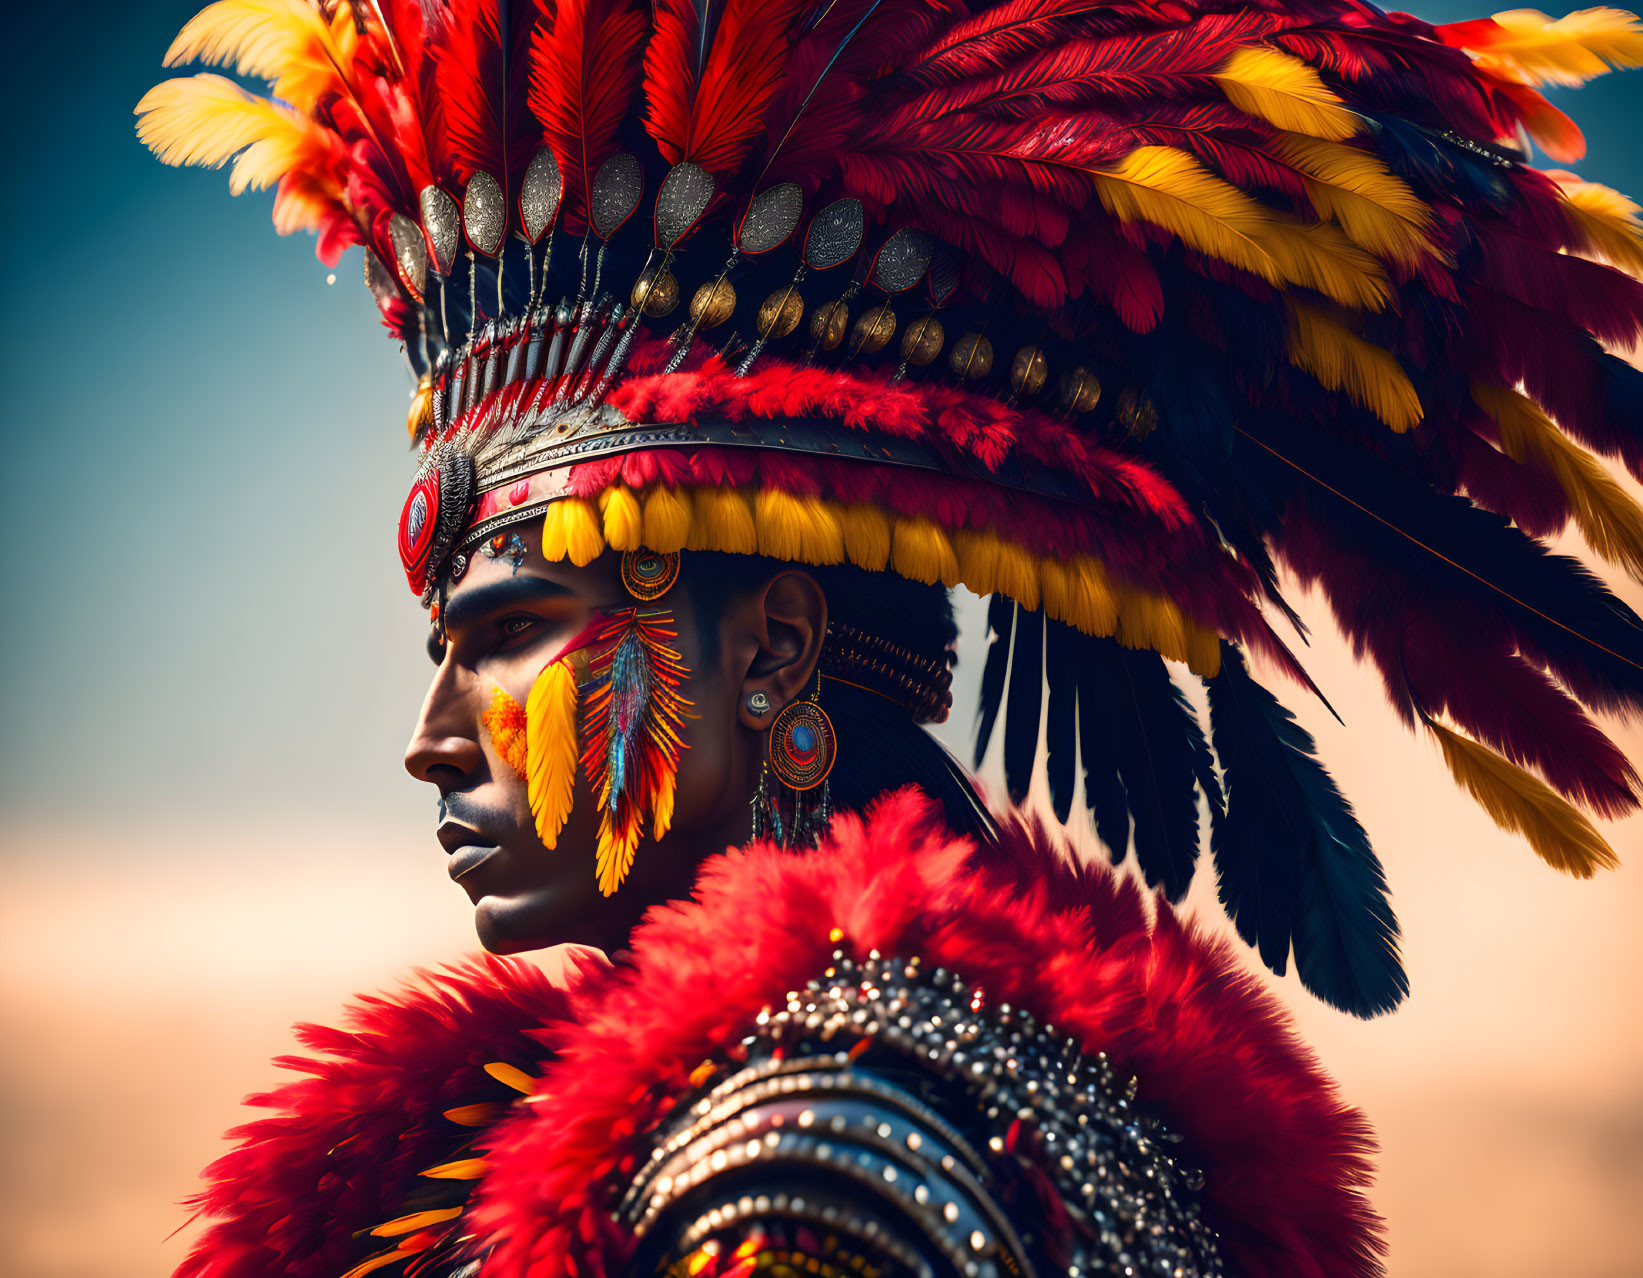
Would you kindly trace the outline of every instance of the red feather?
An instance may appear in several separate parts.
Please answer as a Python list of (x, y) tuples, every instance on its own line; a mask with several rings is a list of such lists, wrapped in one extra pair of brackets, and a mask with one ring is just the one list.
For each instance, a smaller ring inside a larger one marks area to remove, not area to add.
[(556, 155), (565, 178), (564, 213), (567, 229), (580, 232), (586, 225), (588, 192), (598, 167), (613, 152), (617, 132), (637, 88), (640, 47), (648, 25), (643, 11), (630, 0), (562, 0), (552, 25), (538, 27), (531, 46), (529, 107), (542, 126), (544, 139)]
[(457, 181), (464, 183), (478, 170), (492, 174), (511, 196), (516, 175), (526, 166), (536, 147), (535, 129), (530, 125), (524, 88), (528, 78), (531, 39), (543, 16), (535, 0), (486, 0), (482, 3), (458, 5), (448, 9), (436, 80), (446, 123), (444, 142), (446, 157)]
[(764, 129), (763, 115), (781, 83), (798, 11), (808, 0), (722, 0), (716, 14), (711, 0), (658, 0), (654, 34), (644, 57), (648, 98), (647, 128), (670, 164), (688, 160), (715, 174), (737, 170)]

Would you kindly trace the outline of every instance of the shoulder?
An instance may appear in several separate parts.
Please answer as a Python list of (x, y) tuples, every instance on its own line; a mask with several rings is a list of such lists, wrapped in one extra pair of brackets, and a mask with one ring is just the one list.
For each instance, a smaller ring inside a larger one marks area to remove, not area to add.
[(934, 804), (911, 791), (886, 797), (863, 817), (841, 816), (827, 845), (803, 857), (760, 844), (726, 853), (705, 865), (692, 900), (654, 910), (634, 941), (634, 963), (598, 988), (528, 1107), (499, 1130), (474, 1220), (499, 1241), (489, 1271), (500, 1275), (615, 1272), (633, 1247), (612, 1211), (621, 1189), (653, 1155), (646, 1137), (684, 1100), (694, 1101), (717, 1061), (736, 1060), (753, 1028), (822, 977), (835, 957), (912, 959), (957, 974), (989, 1000), (1026, 1010), (1136, 1080), (1137, 1102), (1165, 1116), (1203, 1172), (1203, 1212), (1236, 1270), (1251, 1275), (1377, 1273), (1378, 1224), (1362, 1193), (1369, 1178), (1370, 1133), (1289, 1030), (1283, 1010), (1237, 964), (1232, 952), (1105, 867), (1076, 866), (1061, 845), (1021, 822), (1007, 823), (996, 847), (983, 850), (946, 832)]
[(374, 1256), (392, 1252), (397, 1260), (450, 1246), (469, 1191), (484, 1165), (473, 1158), (475, 1144), (530, 1087), (571, 1011), (569, 995), (529, 962), (489, 957), (421, 974), (394, 994), (362, 997), (346, 1009), (338, 1026), (300, 1025), (296, 1032), (306, 1052), (276, 1062), (300, 1077), (245, 1102), (266, 1114), (228, 1133), (237, 1146), (205, 1171), (207, 1186), (188, 1203), (211, 1222), (178, 1272), (179, 1278), (327, 1278), (370, 1272)]

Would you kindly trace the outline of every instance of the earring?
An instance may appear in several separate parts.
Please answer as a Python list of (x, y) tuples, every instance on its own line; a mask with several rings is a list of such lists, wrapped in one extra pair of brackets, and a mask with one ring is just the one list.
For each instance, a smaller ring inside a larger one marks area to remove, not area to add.
[(750, 713), (757, 717), (762, 717), (770, 711), (770, 700), (768, 694), (762, 690), (755, 690), (746, 698), (746, 704)]
[(769, 837), (784, 847), (801, 848), (815, 845), (828, 829), (832, 814), (829, 777), (836, 758), (836, 736), (830, 720), (818, 704), (820, 681), (818, 672), (809, 695), (784, 707), (771, 725), (765, 764), (761, 770), (758, 790), (752, 801), (754, 838)]

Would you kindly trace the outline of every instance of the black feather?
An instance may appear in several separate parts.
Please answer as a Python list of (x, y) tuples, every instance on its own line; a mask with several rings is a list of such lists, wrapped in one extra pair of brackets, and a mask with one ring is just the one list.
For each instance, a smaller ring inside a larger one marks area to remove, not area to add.
[(1397, 1007), (1409, 990), (1398, 952), (1399, 927), (1389, 903), (1384, 872), (1350, 806), (1315, 756), (1313, 740), (1271, 693), (1250, 677), (1237, 650), (1223, 643), (1221, 671), (1209, 684), (1213, 740), (1224, 769), (1226, 811), (1211, 837), (1220, 897), (1243, 940), (1257, 948), (1265, 965), (1282, 976), (1292, 945), (1297, 973), (1305, 987), (1324, 1001), (1359, 1016), (1370, 1017)]
[(1044, 659), (1044, 616), (1037, 610), (1018, 609), (1015, 621), (1004, 732), (1003, 762), (1007, 791), (1012, 803), (1019, 804), (1025, 800), (1030, 786), (1036, 757), (1043, 699)]
[(988, 747), (1004, 694), (1015, 612), (1015, 603), (1005, 596), (995, 594), (990, 598), (988, 620), (991, 635), (979, 695), (977, 733), (972, 766), (979, 769)]
[(1053, 809), (1058, 820), (1064, 824), (1068, 821), (1076, 793), (1077, 754), (1076, 715), (1078, 668), (1076, 658), (1077, 632), (1065, 624), (1051, 620), (1046, 622), (1045, 638), (1048, 703), (1046, 714), (1047, 778)]

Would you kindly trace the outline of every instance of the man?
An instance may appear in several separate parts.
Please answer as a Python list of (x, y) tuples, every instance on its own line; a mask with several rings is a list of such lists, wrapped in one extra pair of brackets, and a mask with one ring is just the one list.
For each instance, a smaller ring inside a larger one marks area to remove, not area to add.
[[(1173, 902), (1191, 882), (1206, 805), (1222, 901), (1265, 963), (1354, 1014), (1384, 1013), (1406, 993), (1385, 881), (1363, 831), (1284, 708), (1244, 670), (1249, 645), (1310, 691), (1305, 672), (1266, 621), (1282, 565), (1321, 588), (1406, 719), (1434, 737), (1458, 782), (1553, 865), (1586, 876), (1615, 859), (1588, 817), (1634, 809), (1636, 773), (1585, 710), (1643, 705), (1642, 624), (1581, 567), (1535, 542), (1573, 518), (1600, 555), (1643, 566), (1643, 517), (1580, 445), (1643, 469), (1634, 413), (1643, 375), (1603, 350), (1643, 328), (1643, 246), (1631, 206), (1611, 192), (1527, 166), (1527, 142), (1573, 156), (1579, 132), (1532, 87), (1643, 61), (1643, 32), (1613, 10), (1556, 22), (1523, 12), (1439, 29), (1346, 0), (1274, 5), (959, 5), (922, 0), (710, 5), (460, 0), (439, 4), (221, 0), (187, 26), (167, 61), (215, 60), (272, 81), (273, 102), (212, 74), (161, 84), (139, 106), (141, 135), (167, 162), (234, 163), (234, 187), (276, 184), (276, 224), (316, 230), (325, 256), (363, 242), (367, 281), (420, 378), (408, 425), (421, 462), (399, 520), (400, 563), (429, 612), (434, 679), (405, 761), (441, 795), (439, 836), (491, 952), (583, 945), (562, 983), (498, 958), (358, 1009), (350, 1032), (308, 1030), (310, 1078), (274, 1095), (199, 1201), (216, 1218), (185, 1274), (963, 1273), (1375, 1273), (1380, 1243), (1363, 1198), (1368, 1135), (1226, 953), (1014, 816), (991, 814), (966, 774), (920, 729), (950, 708), (951, 586), (992, 597), (979, 750), (1001, 723), (1007, 787), (1019, 803), (1040, 764), (1063, 821), (1081, 792), (1104, 844)], [(1208, 737), (1168, 662), (1205, 681)]]

